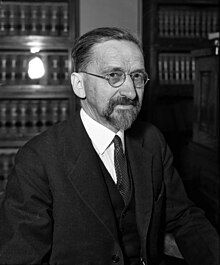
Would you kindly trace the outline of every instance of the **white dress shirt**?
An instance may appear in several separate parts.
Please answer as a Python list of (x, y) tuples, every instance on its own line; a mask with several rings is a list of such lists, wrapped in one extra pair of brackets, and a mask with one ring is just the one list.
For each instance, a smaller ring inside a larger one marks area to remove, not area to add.
[(122, 139), (123, 149), (125, 148), (124, 141), (124, 131), (119, 131), (115, 134), (114, 132), (104, 126), (93, 119), (81, 108), (80, 113), (81, 118), (86, 131), (90, 138), (92, 142), (94, 148), (104, 164), (106, 168), (110, 174), (114, 182), (117, 183), (117, 179), (114, 164), (114, 145), (112, 141), (116, 134)]

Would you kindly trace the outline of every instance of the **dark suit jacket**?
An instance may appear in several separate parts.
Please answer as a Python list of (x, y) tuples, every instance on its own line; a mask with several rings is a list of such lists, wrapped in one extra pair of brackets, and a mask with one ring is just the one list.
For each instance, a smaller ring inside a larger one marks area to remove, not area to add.
[[(107, 190), (98, 161), (98, 157), (83, 126), (78, 114), (69, 121), (58, 124), (42, 134), (34, 138), (19, 151), (15, 162), (15, 166), (8, 180), (6, 195), (0, 214), (0, 264), (62, 264), (77, 265), (84, 264), (105, 265), (113, 263), (112, 257), (118, 256), (120, 259), (118, 264), (124, 264), (122, 252), (117, 237), (116, 225)], [(141, 245), (141, 256), (150, 264), (158, 264), (157, 259), (160, 255), (160, 244), (164, 231), (173, 233), (180, 250), (185, 259), (192, 265), (218, 265), (217, 258), (218, 249), (216, 232), (204, 217), (202, 211), (198, 209), (187, 199), (181, 180), (172, 165), (172, 156), (161, 134), (156, 128), (149, 124), (136, 123), (132, 128), (126, 131), (125, 140), (133, 177), (136, 206), (136, 216)]]

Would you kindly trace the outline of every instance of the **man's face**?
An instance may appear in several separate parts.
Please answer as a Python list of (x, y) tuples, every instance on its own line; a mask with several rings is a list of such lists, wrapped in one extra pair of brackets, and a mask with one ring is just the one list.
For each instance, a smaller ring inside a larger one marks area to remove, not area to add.
[[(124, 83), (120, 87), (115, 88), (110, 85), (107, 80), (92, 76), (84, 73), (83, 76), (86, 98), (82, 102), (82, 106), (87, 113), (95, 120), (115, 132), (121, 129), (125, 130), (130, 127), (140, 111), (142, 102), (144, 89), (142, 88), (135, 88), (132, 79), (127, 75)], [(103, 76), (117, 70), (121, 70), (128, 74), (138, 71), (144, 71), (144, 61), (143, 56), (138, 46), (132, 42), (128, 41), (109, 40), (105, 42), (97, 44), (92, 48), (92, 55), (91, 62), (87, 67), (86, 72), (87, 72)]]

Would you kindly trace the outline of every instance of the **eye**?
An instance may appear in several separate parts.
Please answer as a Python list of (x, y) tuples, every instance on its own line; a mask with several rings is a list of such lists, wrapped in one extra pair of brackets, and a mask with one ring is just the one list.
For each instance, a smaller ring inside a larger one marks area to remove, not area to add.
[(142, 76), (144, 76), (142, 72), (136, 72), (132, 74), (132, 77), (135, 79), (139, 79), (144, 77)]
[(120, 78), (123, 74), (123, 72), (112, 72), (107, 75), (111, 78)]

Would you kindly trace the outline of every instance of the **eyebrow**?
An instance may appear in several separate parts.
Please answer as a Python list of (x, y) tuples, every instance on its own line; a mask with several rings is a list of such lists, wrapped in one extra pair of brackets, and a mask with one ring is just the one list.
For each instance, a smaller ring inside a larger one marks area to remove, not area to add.
[(105, 69), (105, 66), (102, 70), (102, 73), (105, 74), (110, 72), (119, 71), (123, 71), (124, 73), (124, 70), (120, 67), (113, 67), (109, 66), (107, 67)]
[[(113, 67), (109, 66), (103, 69), (102, 70), (102, 74), (106, 74), (110, 72), (118, 71), (122, 71), (125, 72), (123, 68), (119, 67)], [(139, 68), (141, 69), (136, 69), (130, 72), (131, 73), (140, 72), (144, 73), (146, 72), (144, 68)]]
[(143, 68), (139, 68), (141, 69), (137, 69), (135, 70), (130, 72), (130, 74), (133, 73), (137, 72), (146, 73), (146, 70)]

